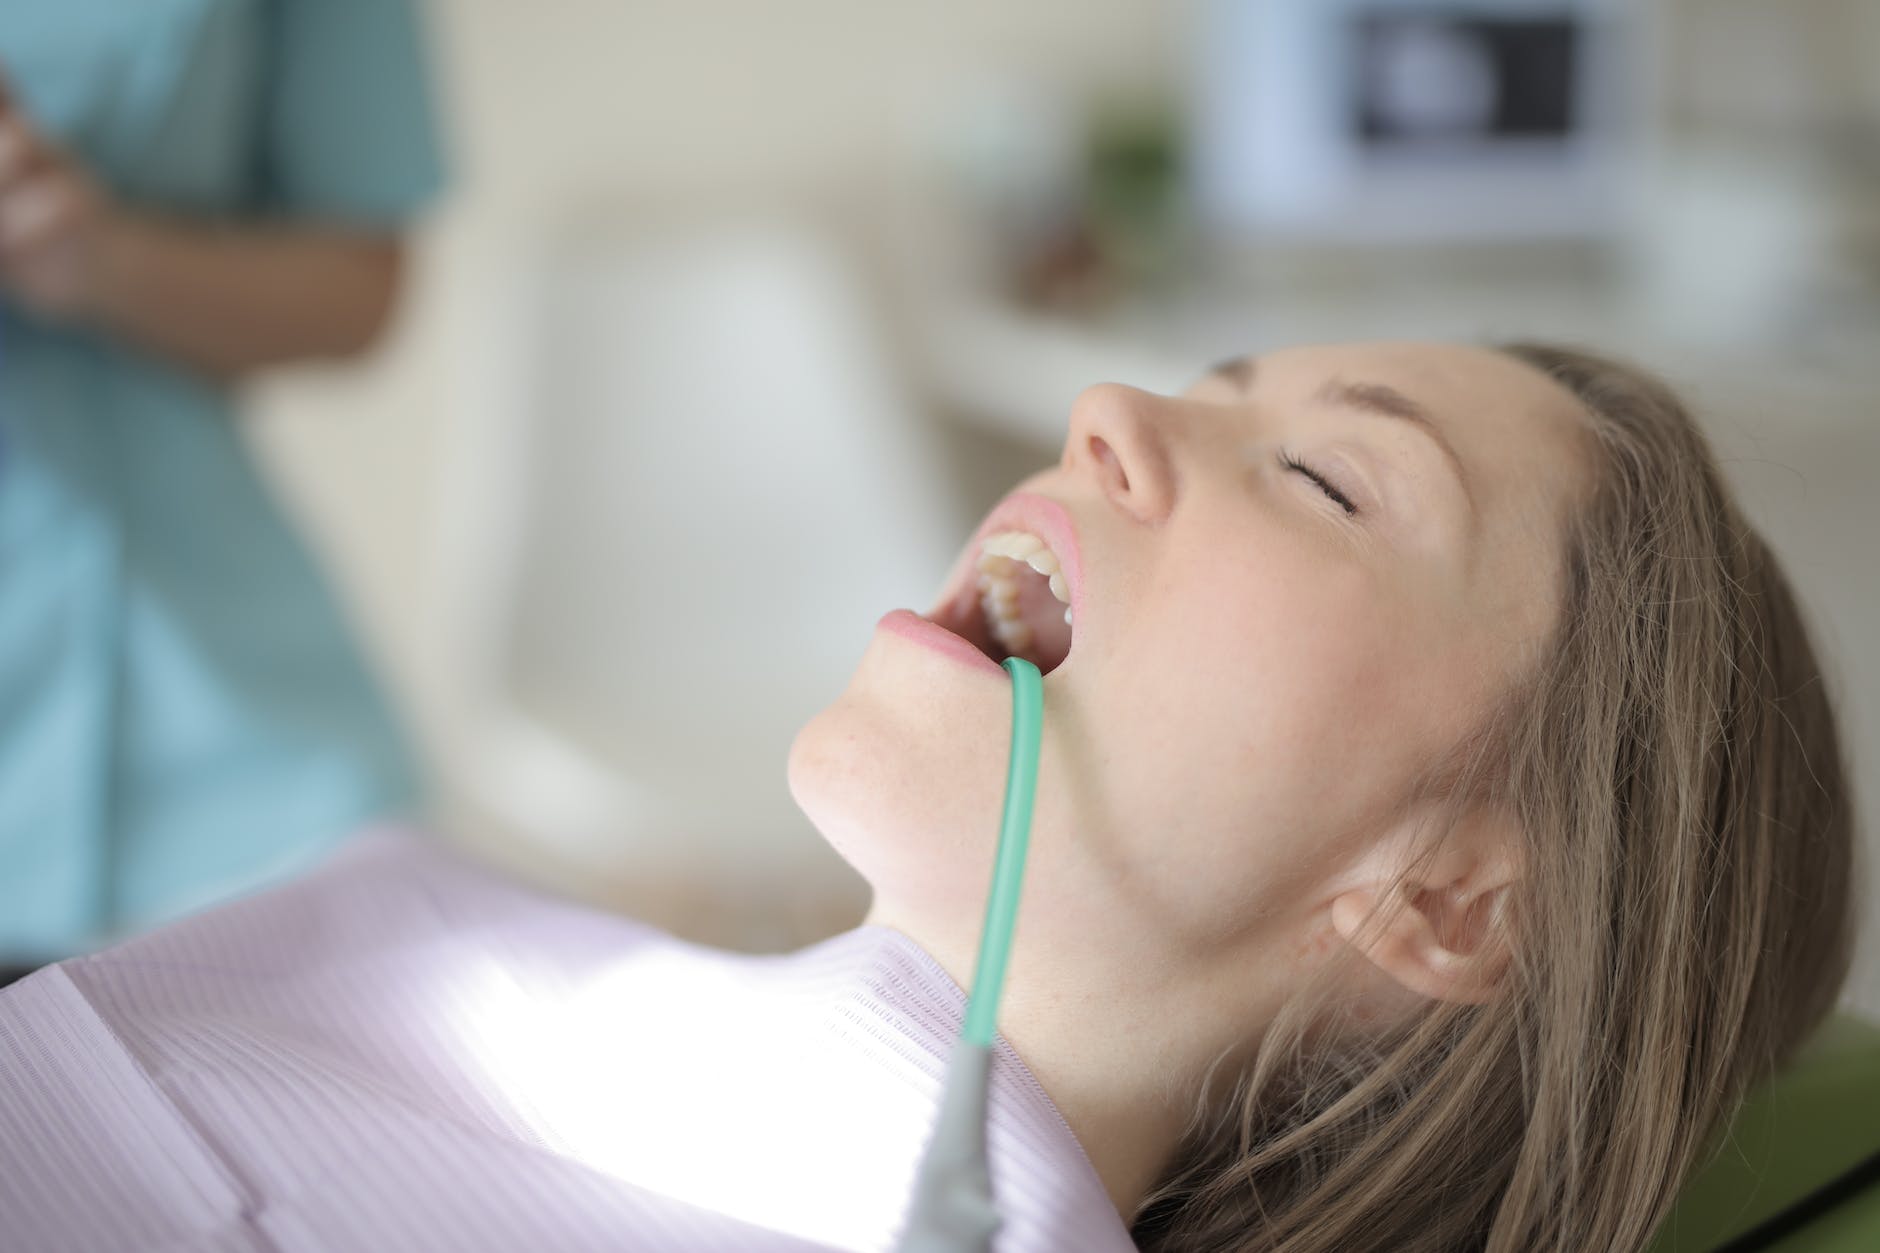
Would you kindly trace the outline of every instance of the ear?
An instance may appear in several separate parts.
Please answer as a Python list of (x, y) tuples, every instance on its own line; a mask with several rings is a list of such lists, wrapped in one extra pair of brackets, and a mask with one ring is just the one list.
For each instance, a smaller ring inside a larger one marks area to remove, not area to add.
[(1413, 993), (1438, 1001), (1481, 1004), (1492, 999), (1513, 956), (1507, 906), (1520, 879), (1519, 830), (1505, 810), (1485, 808), (1471, 812), (1445, 836), (1433, 855), (1424, 853), (1408, 876), (1398, 880), (1404, 858), (1379, 855), (1366, 867), (1362, 883), (1343, 890), (1330, 903), (1330, 919), (1336, 932), (1386, 975)]

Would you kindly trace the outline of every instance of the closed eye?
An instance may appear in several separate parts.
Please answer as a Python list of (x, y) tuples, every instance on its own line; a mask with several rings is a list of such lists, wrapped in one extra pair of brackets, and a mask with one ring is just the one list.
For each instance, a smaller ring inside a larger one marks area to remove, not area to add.
[(1333, 483), (1318, 471), (1297, 459), (1282, 449), (1278, 458), (1283, 468), (1302, 475), (1313, 482), (1327, 497), (1339, 505), (1347, 515), (1355, 515), (1359, 512), (1352, 500)]

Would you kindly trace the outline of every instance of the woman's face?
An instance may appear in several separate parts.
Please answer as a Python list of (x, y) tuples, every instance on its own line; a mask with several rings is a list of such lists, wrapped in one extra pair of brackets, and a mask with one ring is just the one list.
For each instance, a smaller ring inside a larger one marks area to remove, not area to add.
[(1289, 349), (1222, 367), (1176, 398), (1100, 384), (1075, 400), (1060, 461), (1026, 481), (975, 537), (926, 622), (904, 613), (883, 619), (845, 692), (801, 731), (791, 754), (791, 788), (812, 821), (876, 889), (875, 917), (923, 937), (976, 935), (996, 840), (1011, 716), (1010, 682), (981, 649), (1000, 655), (975, 579), (983, 535), (1033, 531), (1054, 552), (1075, 612), (1070, 632), (1042, 576), (995, 559), (992, 573), (1020, 590), (1009, 618), (1027, 624), (1029, 650), (1047, 667), (1042, 761), (1020, 932), (1039, 938), (1102, 938), (1181, 957), (1239, 942), (1258, 929), (1299, 929), (1339, 877), (1397, 823), (1423, 772), (1466, 735), (1545, 639), (1555, 618), (1563, 520), (1586, 473), (1575, 401), (1537, 371), (1487, 350), (1434, 344), (1382, 343)]

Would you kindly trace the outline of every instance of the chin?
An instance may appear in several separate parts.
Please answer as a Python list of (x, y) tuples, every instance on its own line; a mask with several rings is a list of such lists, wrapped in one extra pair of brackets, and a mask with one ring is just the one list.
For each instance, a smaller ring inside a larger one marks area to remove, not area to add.
[(816, 715), (797, 732), (788, 755), (787, 782), (794, 801), (833, 849), (873, 883), (856, 851), (866, 830), (881, 824), (869, 822), (867, 807), (857, 801), (883, 787), (876, 777), (883, 765), (862, 747), (871, 739), (865, 727), (866, 718), (857, 718), (845, 695)]
[(895, 640), (875, 640), (846, 690), (798, 731), (788, 758), (788, 782), (793, 798), (822, 836), (874, 889), (878, 900), (917, 902), (925, 909), (964, 903), (970, 912), (981, 908), (997, 834), (1007, 736), (1005, 709), (981, 709), (987, 694), (940, 667), (936, 672)]

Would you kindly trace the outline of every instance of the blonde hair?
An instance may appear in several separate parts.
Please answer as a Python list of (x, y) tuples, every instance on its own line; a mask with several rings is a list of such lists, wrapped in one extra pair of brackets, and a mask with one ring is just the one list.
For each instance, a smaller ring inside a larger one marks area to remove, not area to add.
[(1850, 960), (1854, 912), (1852, 815), (1832, 706), (1796, 600), (1769, 549), (1740, 513), (1699, 428), (1671, 389), (1640, 369), (1580, 350), (1515, 342), (1499, 350), (1554, 379), (1582, 403), (1596, 460), (1596, 485), (1567, 528), (1562, 614), (1536, 668), (1441, 770), (1455, 797), (1491, 795), (1521, 820), (1525, 879), (1507, 916), (1516, 954), (1501, 996), (1489, 1006), (1439, 1006), (1382, 1036), (1324, 1030), (1331, 993), (1302, 998), (1265, 1033), (1244, 1071), (1211, 1083), (1172, 1167), (1135, 1216), (1133, 1235), (1148, 1253), (1230, 1250), (1557, 1253), (1638, 1249), (1652, 1237), (1680, 1186), (1750, 1086), (1779, 1066), (1831, 1010)]

